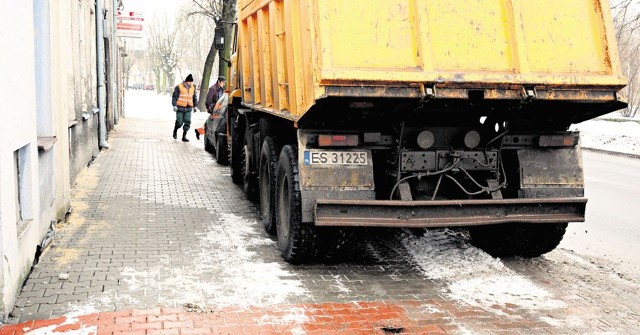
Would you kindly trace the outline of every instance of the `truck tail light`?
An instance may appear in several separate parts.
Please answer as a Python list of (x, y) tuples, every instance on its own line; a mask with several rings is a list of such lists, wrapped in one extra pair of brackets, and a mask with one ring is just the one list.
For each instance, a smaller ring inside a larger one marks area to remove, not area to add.
[(576, 134), (567, 134), (563, 135), (540, 135), (538, 145), (541, 147), (572, 147), (577, 145), (579, 136)]
[(358, 135), (339, 135), (323, 134), (318, 136), (318, 146), (323, 147), (354, 147), (359, 145), (359, 139)]

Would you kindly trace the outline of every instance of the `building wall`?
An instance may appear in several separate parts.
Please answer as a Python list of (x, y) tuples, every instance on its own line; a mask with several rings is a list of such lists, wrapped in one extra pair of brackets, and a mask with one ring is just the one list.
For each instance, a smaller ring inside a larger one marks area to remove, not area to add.
[(23, 280), (29, 272), (35, 255), (35, 249), (41, 238), (41, 229), (39, 200), (38, 154), (37, 139), (35, 89), (35, 77), (33, 9), (31, 1), (21, 1), (15, 2), (1, 1), (0, 8), (0, 44), (6, 47), (0, 49), (0, 98), (5, 102), (0, 113), (0, 260), (0, 292), (1, 296), (0, 311), (4, 316), (9, 312)]
[(69, 141), (68, 149), (70, 165), (70, 185), (75, 184), (78, 174), (87, 167), (88, 163), (92, 161), (99, 151), (98, 140), (98, 114), (93, 112), (97, 107), (96, 50), (95, 7), (94, 2), (85, 0), (78, 2), (60, 2), (61, 7), (69, 7), (69, 19), (73, 18), (69, 38), (69, 45), (73, 48), (67, 48), (69, 59), (73, 60), (72, 69), (73, 77), (68, 79), (69, 92), (73, 92), (71, 106), (67, 109), (69, 125), (67, 130)]
[[(8, 315), (21, 288), (52, 225), (63, 218), (70, 205), (71, 189), (77, 177), (99, 153), (99, 114), (93, 112), (97, 105), (96, 17), (94, 0), (61, 1), (51, 0), (0, 1), (0, 37), (0, 44), (8, 47), (0, 49), (0, 98), (4, 102), (0, 115), (0, 320)], [(112, 1), (105, 1), (105, 7), (111, 14)]]

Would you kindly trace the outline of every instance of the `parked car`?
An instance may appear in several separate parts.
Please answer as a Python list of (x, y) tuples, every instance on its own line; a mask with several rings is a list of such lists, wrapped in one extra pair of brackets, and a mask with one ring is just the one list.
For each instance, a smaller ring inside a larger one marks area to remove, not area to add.
[(227, 136), (227, 130), (226, 115), (228, 103), (228, 95), (225, 93), (217, 102), (210, 112), (210, 116), (205, 123), (204, 146), (206, 151), (215, 155), (217, 163), (221, 165), (229, 165), (229, 154)]

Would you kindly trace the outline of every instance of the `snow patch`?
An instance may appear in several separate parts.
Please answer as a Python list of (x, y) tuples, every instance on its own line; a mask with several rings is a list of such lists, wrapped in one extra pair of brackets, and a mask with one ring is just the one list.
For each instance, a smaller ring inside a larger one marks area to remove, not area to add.
[(53, 325), (26, 332), (25, 335), (52, 335), (56, 334), (73, 335), (97, 335), (97, 326), (93, 326), (85, 328), (81, 328), (76, 330), (68, 330), (60, 332), (54, 330), (64, 324), (58, 325)]
[(312, 320), (305, 314), (305, 310), (302, 308), (289, 308), (288, 313), (281, 316), (267, 315), (263, 316), (255, 321), (260, 325), (274, 324), (279, 325), (290, 325), (301, 324), (306, 323)]
[(55, 334), (74, 335), (97, 335), (97, 326), (83, 327), (81, 323), (80, 329), (73, 330), (57, 331), (55, 330), (61, 327), (67, 325), (72, 325), (79, 324), (80, 322), (77, 317), (77, 316), (81, 314), (71, 313), (66, 316), (65, 321), (59, 324), (51, 325), (44, 327), (32, 330), (26, 331), (24, 335), (51, 335)]
[[(82, 315), (87, 315), (106, 310), (118, 310), (127, 306), (131, 306), (139, 303), (139, 301), (128, 294), (124, 294), (121, 292), (113, 290), (103, 292), (101, 295), (95, 296), (91, 296), (88, 300), (84, 300), (81, 304), (69, 303), (66, 309), (69, 311), (65, 316), (70, 317), (76, 317)], [(110, 306), (110, 309), (105, 307)]]
[(338, 292), (345, 293), (349, 293), (351, 292), (349, 288), (345, 286), (341, 279), (341, 275), (332, 275), (332, 277), (334, 280), (335, 281), (335, 285), (332, 285), (332, 287), (335, 287)]
[(593, 270), (597, 270), (598, 268), (596, 265), (585, 259), (575, 254), (575, 253), (563, 250), (558, 251), (562, 252), (564, 256), (570, 260), (575, 264), (577, 264), (589, 269)]
[(573, 315), (569, 315), (562, 319), (559, 319), (548, 316), (543, 316), (539, 318), (541, 321), (545, 322), (554, 327), (561, 328), (567, 328), (574, 329), (584, 327), (585, 322), (577, 316)]
[(418, 237), (408, 234), (402, 237), (401, 242), (407, 250), (413, 261), (427, 278), (449, 282), (448, 286), (442, 290), (444, 296), (497, 314), (507, 316), (501, 309), (505, 307), (511, 308), (515, 307), (532, 310), (549, 310), (567, 307), (565, 303), (554, 298), (553, 294), (549, 292), (504, 266), (500, 260), (492, 257), (480, 249), (470, 245), (467, 239), (462, 233), (446, 229), (426, 230), (424, 237)]
[(568, 307), (565, 302), (555, 299), (551, 293), (537, 286), (529, 280), (518, 275), (501, 275), (455, 281), (449, 285), (449, 293), (447, 294), (450, 298), (461, 301), (469, 305), (487, 309), (495, 309), (491, 307), (496, 305), (503, 306), (510, 304), (529, 310), (548, 310)]
[(635, 121), (625, 121), (617, 122), (594, 119), (571, 126), (570, 130), (576, 130), (581, 132), (581, 143), (582, 147), (623, 153), (640, 154), (640, 123)]
[(423, 311), (425, 313), (431, 314), (444, 313), (443, 311), (432, 305), (422, 305)]
[(463, 326), (458, 323), (455, 323), (456, 328), (457, 327), (456, 331), (457, 331), (459, 335), (476, 335), (476, 333), (469, 330)]
[(159, 120), (171, 120), (175, 119), (175, 112), (172, 111), (171, 98), (171, 94), (159, 94), (154, 91), (138, 90), (127, 90), (124, 96), (125, 98), (125, 116), (128, 118), (135, 118)]
[(452, 231), (448, 229), (438, 229), (436, 230), (427, 230), (424, 236), (420, 238), (407, 234), (401, 239), (402, 243), (425, 276), (431, 279), (445, 279), (450, 280), (463, 277), (476, 276), (480, 275), (507, 271), (501, 261), (492, 257), (480, 249), (472, 246), (464, 240), (461, 233)]
[(255, 233), (256, 223), (232, 214), (221, 214), (217, 223), (208, 229), (207, 233), (200, 236), (200, 246), (196, 247), (192, 256), (193, 262), (177, 268), (168, 256), (162, 259), (155, 268), (139, 271), (132, 268), (126, 268), (121, 272), (125, 282), (131, 292), (142, 292), (146, 295), (156, 295), (159, 302), (174, 307), (178, 307), (188, 303), (204, 306), (245, 306), (254, 305), (261, 306), (282, 303), (291, 295), (301, 296), (307, 292), (293, 273), (283, 270), (279, 263), (266, 263), (256, 257), (256, 252), (248, 248), (252, 246), (272, 244), (271, 240)]

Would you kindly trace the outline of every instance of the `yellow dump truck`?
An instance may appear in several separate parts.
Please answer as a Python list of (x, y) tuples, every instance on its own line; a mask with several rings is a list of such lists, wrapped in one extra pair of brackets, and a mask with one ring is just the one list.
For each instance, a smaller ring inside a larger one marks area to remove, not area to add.
[(231, 175), (250, 198), (259, 198), (264, 228), (276, 236), (284, 260), (295, 263), (311, 261), (349, 244), (347, 231), (359, 227), (394, 227), (403, 228), (468, 227), (472, 242), (493, 255), (535, 257), (554, 249), (560, 243), (568, 223), (584, 221), (585, 205), (579, 133), (568, 131), (570, 125), (625, 107), (617, 92), (625, 86), (619, 63), (608, 0), (481, 0), (467, 1), (435, 0), (240, 0), (233, 48), (230, 103), (227, 115)]

